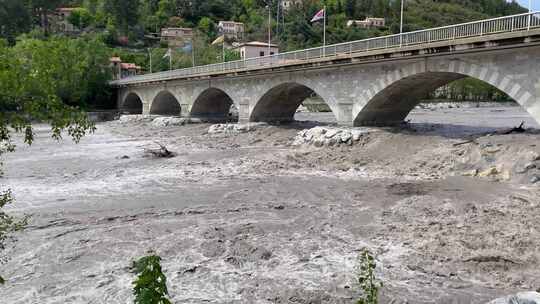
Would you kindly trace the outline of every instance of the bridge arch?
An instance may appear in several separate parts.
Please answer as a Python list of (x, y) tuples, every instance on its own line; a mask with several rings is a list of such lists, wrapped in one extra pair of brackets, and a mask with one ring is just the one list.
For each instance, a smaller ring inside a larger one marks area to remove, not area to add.
[(138, 94), (134, 92), (131, 92), (126, 95), (120, 106), (120, 110), (122, 113), (133, 114), (142, 114), (143, 112), (143, 103), (142, 99)]
[(296, 111), (303, 101), (314, 94), (320, 96), (331, 109), (335, 117), (335, 113), (333, 105), (309, 86), (296, 82), (286, 82), (275, 86), (268, 90), (257, 102), (251, 111), (250, 117), (249, 121), (256, 122), (293, 122)]
[(386, 75), (376, 80), (369, 89), (365, 90), (360, 101), (353, 110), (354, 126), (367, 125), (389, 125), (402, 122), (417, 104), (430, 93), (440, 87), (462, 78), (469, 77), (475, 78), (490, 84), (508, 95), (525, 109), (533, 116), (534, 97), (527, 89), (523, 87), (510, 76), (505, 75), (500, 71), (491, 68), (469, 63), (462, 61), (453, 60), (448, 63), (427, 67), (422, 62)]
[(150, 114), (159, 115), (181, 116), (181, 108), (179, 100), (169, 91), (165, 90), (158, 93), (153, 100), (150, 107)]
[(233, 99), (223, 90), (215, 87), (210, 87), (201, 92), (194, 101), (190, 111), (190, 116), (211, 121), (225, 121), (230, 118), (229, 114), (232, 106), (234, 105)]

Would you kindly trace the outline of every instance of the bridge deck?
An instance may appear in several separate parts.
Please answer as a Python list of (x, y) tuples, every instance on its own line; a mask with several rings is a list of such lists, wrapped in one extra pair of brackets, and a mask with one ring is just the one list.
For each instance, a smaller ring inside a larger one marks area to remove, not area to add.
[(444, 51), (448, 52), (457, 50), (459, 45), (472, 45), (483, 44), (477, 47), (482, 47), (486, 42), (512, 40), (519, 38), (534, 36), (540, 36), (540, 12), (528, 13), (491, 19), (406, 33), (399, 35), (392, 35), (350, 42), (303, 50), (284, 53), (269, 56), (175, 70), (130, 77), (110, 82), (114, 86), (119, 87), (174, 80), (208, 78), (228, 74), (237, 74), (253, 71), (283, 69), (319, 68), (327, 64), (334, 64), (338, 62), (348, 63), (356, 63), (378, 59), (393, 58)]

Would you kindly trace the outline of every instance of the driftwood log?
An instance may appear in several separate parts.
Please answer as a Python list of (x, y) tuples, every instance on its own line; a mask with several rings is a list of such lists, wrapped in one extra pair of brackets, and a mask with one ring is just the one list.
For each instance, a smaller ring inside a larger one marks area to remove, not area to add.
[(166, 146), (160, 143), (156, 142), (156, 143), (159, 147), (159, 149), (145, 149), (145, 154), (152, 157), (159, 158), (170, 158), (175, 156), (177, 155), (173, 152), (169, 151)]

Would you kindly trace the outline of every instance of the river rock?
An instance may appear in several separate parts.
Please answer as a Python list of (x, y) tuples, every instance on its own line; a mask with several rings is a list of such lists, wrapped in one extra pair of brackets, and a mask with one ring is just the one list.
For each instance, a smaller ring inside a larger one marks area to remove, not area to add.
[(364, 128), (350, 128), (328, 127), (319, 127), (310, 128), (298, 132), (292, 145), (312, 145), (318, 147), (326, 146), (351, 145), (360, 140), (362, 136), (369, 134), (371, 130)]
[(118, 120), (119, 123), (124, 124), (133, 122), (148, 121), (152, 119), (148, 116), (144, 115), (121, 115)]
[(236, 124), (215, 124), (210, 126), (208, 132), (209, 134), (230, 133), (244, 133), (249, 132), (256, 129), (260, 127), (269, 126), (265, 123), (259, 122), (258, 123)]
[(540, 304), (540, 293), (534, 292), (523, 292), (516, 295), (509, 296), (504, 298), (500, 298), (492, 301), (486, 304)]
[(184, 125), (188, 122), (188, 118), (172, 117), (156, 117), (152, 122), (152, 126), (156, 127), (179, 126)]

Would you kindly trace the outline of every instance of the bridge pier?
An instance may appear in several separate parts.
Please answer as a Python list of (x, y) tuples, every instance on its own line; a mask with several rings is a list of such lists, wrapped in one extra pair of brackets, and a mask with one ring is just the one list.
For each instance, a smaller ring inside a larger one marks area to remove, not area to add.
[(239, 101), (238, 106), (238, 122), (243, 124), (251, 122), (250, 121), (250, 105), (249, 98), (243, 98)]
[(350, 127), (352, 127), (354, 123), (352, 114), (353, 110), (353, 105), (355, 104), (351, 101), (350, 100), (346, 101), (340, 102), (337, 103), (337, 107), (335, 115), (337, 120), (337, 124), (341, 126)]

